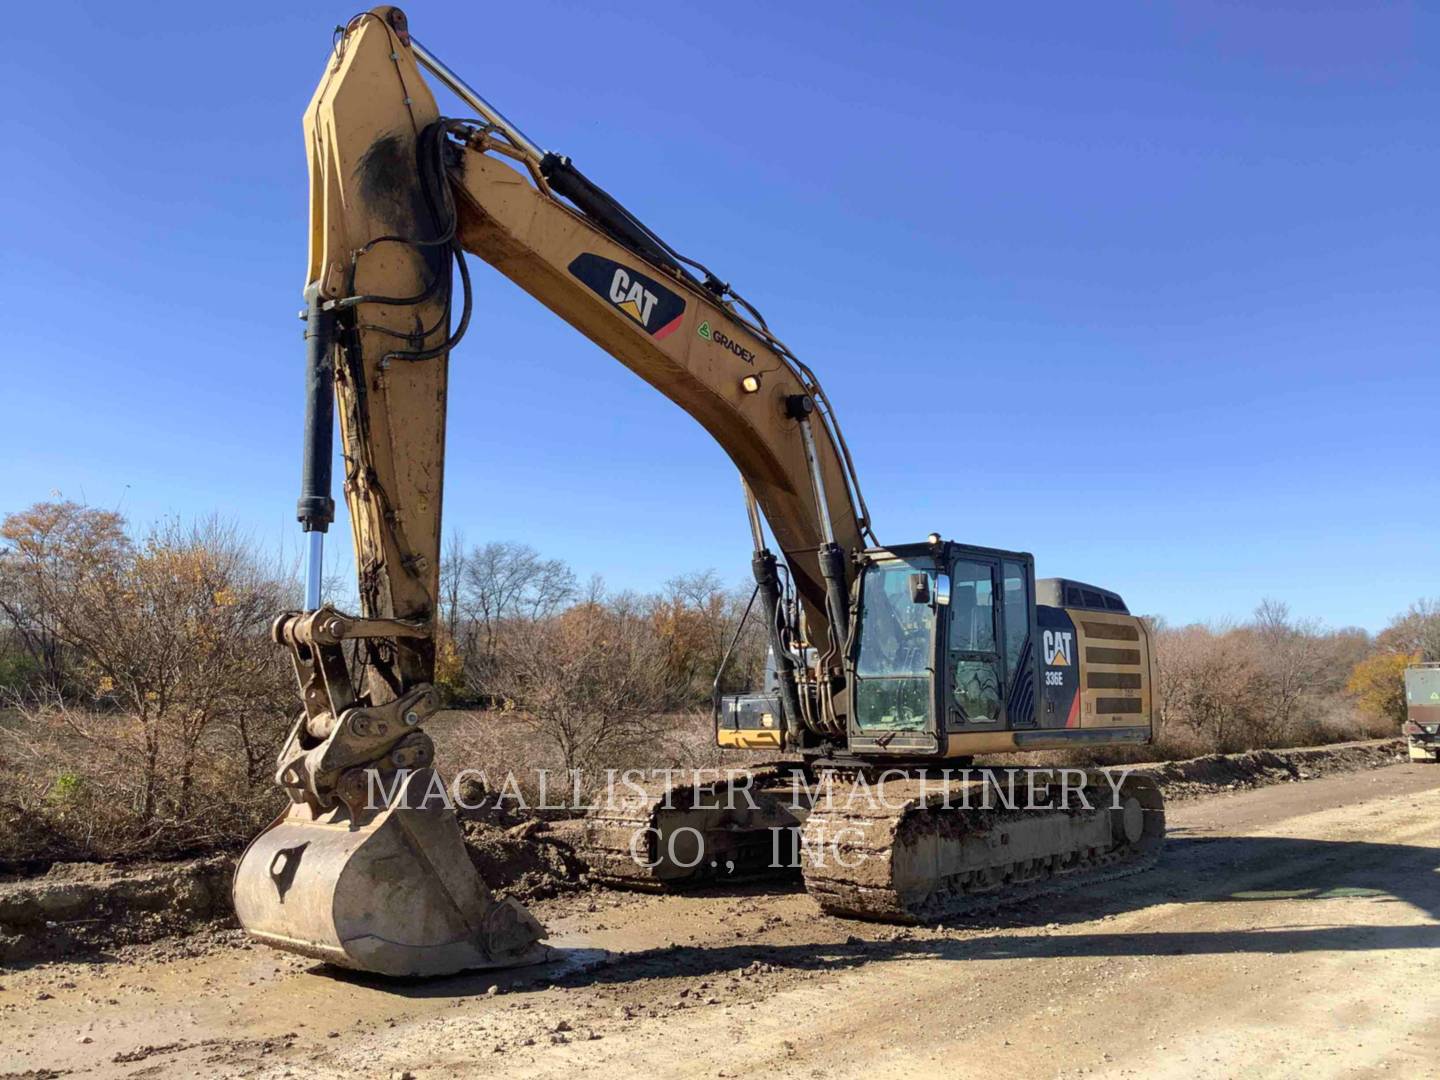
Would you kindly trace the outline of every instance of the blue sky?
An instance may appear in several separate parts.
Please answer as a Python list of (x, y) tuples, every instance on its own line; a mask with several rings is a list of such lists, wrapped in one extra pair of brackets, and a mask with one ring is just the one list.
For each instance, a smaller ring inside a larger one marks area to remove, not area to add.
[[(1437, 12), (1403, 4), (1249, 3), (1124, 4), (529, 3), (512, 5), (427, 2), (407, 5), (413, 32), (545, 146), (566, 153), (671, 242), (732, 280), (824, 382), (850, 439), (881, 541), (908, 542), (934, 530), (965, 541), (1034, 551), (1039, 572), (1094, 580), (1177, 622), (1245, 616), (1264, 595), (1286, 599), (1299, 614), (1376, 629), (1416, 598), (1436, 594), (1435, 405), (1437, 401)], [(300, 119), (344, 5), (71, 4), (61, 0), (9, 21), (0, 199), (8, 255), (0, 264), (8, 327), (0, 509), (15, 509), (58, 491), (139, 519), (222, 511), (269, 548), (296, 544), (302, 356), (298, 310), (308, 218)], [(483, 264), (476, 264), (477, 319), (453, 362), (446, 523), (472, 540), (521, 539), (619, 587), (648, 588), (681, 571), (711, 567), (738, 583), (748, 572), (748, 540), (733, 466), (693, 421)]]

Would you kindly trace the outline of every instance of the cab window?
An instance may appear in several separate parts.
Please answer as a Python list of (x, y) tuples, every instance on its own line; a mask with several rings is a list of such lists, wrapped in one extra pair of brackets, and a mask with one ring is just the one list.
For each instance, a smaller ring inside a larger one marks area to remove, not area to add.
[(950, 647), (952, 651), (993, 652), (996, 644), (992, 571), (988, 564), (966, 561), (956, 561), (952, 573), (952, 596), (950, 608)]
[(931, 724), (931, 668), (933, 663), (934, 605), (913, 600), (910, 581), (918, 573), (929, 577), (934, 588), (934, 565), (929, 559), (883, 561), (866, 568), (862, 583), (854, 710), (857, 724), (862, 730), (921, 731)]
[(1009, 677), (1013, 680), (1018, 669), (1022, 650), (1029, 630), (1029, 586), (1025, 566), (1015, 560), (1004, 560), (1002, 564), (1004, 591), (1004, 624), (1005, 652)]
[(996, 647), (995, 579), (992, 564), (958, 559), (952, 567), (948, 638), (951, 685), (950, 716), (960, 725), (994, 723), (1002, 718), (1001, 659)]

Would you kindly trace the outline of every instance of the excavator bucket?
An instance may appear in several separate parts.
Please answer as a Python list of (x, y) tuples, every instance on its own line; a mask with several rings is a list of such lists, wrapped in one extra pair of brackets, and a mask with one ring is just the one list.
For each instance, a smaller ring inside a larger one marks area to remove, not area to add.
[(307, 803), (296, 803), (250, 844), (239, 862), (233, 884), (233, 901), (239, 921), (249, 934), (262, 943), (345, 967), (390, 976), (436, 976), (472, 969), (521, 966), (546, 960), (545, 930), (525, 908), (513, 900), (495, 900), (471, 863), (453, 810), (421, 802), (434, 774), (424, 769), (408, 775), (401, 791), (379, 810), (360, 810), (353, 818), (343, 803), (316, 817)]

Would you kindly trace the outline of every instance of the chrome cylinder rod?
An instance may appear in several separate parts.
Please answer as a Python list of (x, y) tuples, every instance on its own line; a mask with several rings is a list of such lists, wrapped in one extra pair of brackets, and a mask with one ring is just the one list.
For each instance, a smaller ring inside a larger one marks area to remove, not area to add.
[(759, 552), (765, 549), (762, 525), (757, 503), (748, 482), (742, 475), (741, 480), (752, 538), (754, 551)]
[(489, 123), (499, 130), (518, 148), (538, 162), (545, 157), (545, 152), (528, 138), (496, 108), (470, 87), (464, 81), (411, 35), (410, 44), (415, 56), (422, 66)]
[(305, 611), (316, 611), (321, 605), (323, 570), (324, 533), (319, 531), (311, 531), (306, 534), (308, 542), (305, 570)]
[(824, 540), (827, 545), (833, 545), (835, 540), (821, 465), (818, 459), (810, 420), (807, 414), (799, 418), (799, 422), (807, 464), (809, 468), (817, 511), (823, 532)]

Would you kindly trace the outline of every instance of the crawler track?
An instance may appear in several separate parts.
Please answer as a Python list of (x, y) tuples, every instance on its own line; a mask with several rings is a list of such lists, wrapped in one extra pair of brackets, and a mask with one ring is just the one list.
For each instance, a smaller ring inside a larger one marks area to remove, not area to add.
[(1078, 770), (1069, 770), (1069, 789), (1053, 781), (1062, 773), (1039, 769), (1035, 802), (1057, 807), (1049, 810), (1000, 808), (993, 786), (987, 803), (984, 778), (950, 782), (907, 780), (885, 785), (883, 801), (874, 797), (873, 789), (853, 790), (837, 785), (815, 805), (805, 825), (801, 853), (806, 889), (827, 913), (854, 918), (895, 922), (933, 922), (982, 911), (1059, 889), (1139, 872), (1155, 863), (1164, 841), (1164, 801), (1157, 786), (1146, 777), (1127, 777), (1116, 798), (1104, 773), (1085, 772), (1083, 786), (1075, 785)]
[[(773, 863), (789, 863), (790, 833), (777, 840), (776, 830), (792, 829), (799, 823), (788, 809), (787, 768), (777, 766), (746, 770), (705, 771), (697, 776), (691, 773), (614, 792), (612, 797), (586, 814), (579, 851), (589, 866), (591, 877), (615, 888), (650, 891), (684, 888), (716, 881), (752, 880), (785, 872)], [(776, 860), (777, 841), (783, 847)]]

